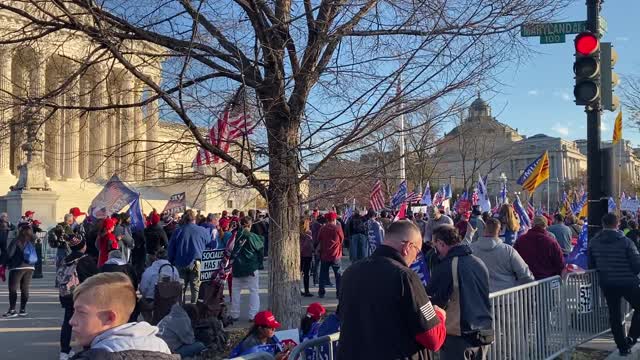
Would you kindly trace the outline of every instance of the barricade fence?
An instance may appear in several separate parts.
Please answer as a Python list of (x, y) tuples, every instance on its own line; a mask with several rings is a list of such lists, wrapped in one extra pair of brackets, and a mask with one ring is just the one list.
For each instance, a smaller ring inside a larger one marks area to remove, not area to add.
[[(530, 359), (537, 360), (554, 359), (561, 355), (570, 353), (575, 347), (601, 335), (609, 330), (608, 306), (599, 286), (599, 280), (595, 269), (584, 272), (568, 274), (564, 279), (556, 276), (490, 294), (494, 321), (495, 341), (490, 347), (489, 359), (494, 360)], [(339, 338), (339, 332), (327, 336), (305, 341), (294, 348), (289, 357), (290, 360), (334, 360), (336, 348)], [(631, 308), (627, 303), (624, 317), (630, 317)]]

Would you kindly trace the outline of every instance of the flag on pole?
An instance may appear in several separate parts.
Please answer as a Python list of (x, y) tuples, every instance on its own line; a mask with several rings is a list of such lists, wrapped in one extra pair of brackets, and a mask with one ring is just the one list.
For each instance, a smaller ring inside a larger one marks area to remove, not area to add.
[(585, 207), (587, 207), (588, 198), (588, 194), (585, 192), (577, 203), (576, 207), (573, 211), (575, 215), (581, 214), (584, 210)]
[(501, 191), (500, 194), (500, 203), (503, 204), (507, 203), (507, 185), (505, 181), (502, 185)]
[(406, 217), (407, 202), (403, 202), (402, 204), (401, 202), (400, 208), (394, 219), (394, 222), (397, 221), (405, 219)]
[(144, 217), (142, 211), (140, 204), (140, 194), (130, 205), (128, 210), (130, 218), (130, 227), (133, 232), (144, 231), (145, 225)]
[(444, 194), (444, 187), (441, 187), (435, 194), (433, 200), (433, 205), (436, 206), (440, 206), (445, 199)]
[(343, 222), (346, 223), (350, 220), (349, 219), (353, 216), (353, 210), (352, 206), (348, 206), (344, 213), (342, 217)]
[[(221, 116), (215, 124), (210, 128), (207, 140), (214, 146), (227, 153), (232, 142), (244, 136), (251, 134), (256, 124), (252, 120), (248, 112), (248, 107), (246, 101), (246, 91), (244, 86), (240, 86), (229, 103), (227, 103)], [(192, 163), (193, 167), (214, 163), (220, 163), (221, 159), (216, 155), (212, 155), (205, 149), (200, 147), (198, 153)]]
[(529, 165), (527, 167), (517, 181), (517, 184), (522, 185), (523, 189), (529, 191), (530, 193), (534, 192), (537, 187), (549, 178), (549, 163), (548, 152), (546, 151)]
[(474, 189), (472, 193), (471, 200), (472, 201), (472, 205), (478, 205), (479, 197), (478, 198), (478, 193), (477, 189)]
[(585, 221), (582, 228), (578, 238), (577, 244), (569, 255), (567, 259), (567, 264), (571, 264), (576, 265), (583, 269), (588, 269), (587, 249), (588, 243), (588, 225), (586, 221)]
[(370, 197), (370, 207), (375, 211), (379, 211), (383, 209), (385, 201), (384, 200), (384, 196), (382, 192), (382, 184), (380, 180), (378, 180), (374, 183)]
[(518, 195), (516, 195), (515, 200), (513, 204), (514, 209), (518, 215), (521, 228), (530, 228), (531, 226), (531, 221), (524, 207), (523, 207)]
[(452, 189), (450, 184), (446, 184), (446, 186), (444, 188), (444, 200), (452, 198)]
[(622, 138), (622, 112), (621, 109), (616, 117), (614, 124), (613, 135), (613, 144), (617, 144)]
[(531, 220), (535, 214), (535, 208), (533, 204), (533, 197), (531, 196), (528, 201), (527, 204), (527, 213), (529, 216)]
[(428, 181), (427, 184), (424, 190), (423, 195), (421, 200), (421, 204), (424, 205), (431, 206), (432, 204), (432, 198), (430, 190), (430, 185)]
[(391, 204), (392, 208), (396, 208), (406, 200), (407, 194), (407, 184), (406, 180), (403, 180), (400, 184), (398, 189), (391, 199)]
[(616, 203), (612, 197), (609, 197), (608, 202), (608, 212), (611, 213), (616, 211)]
[(423, 194), (417, 193), (414, 191), (412, 191), (408, 193), (406, 198), (405, 201), (406, 202), (410, 204), (415, 203), (421, 201), (422, 195)]
[(87, 215), (100, 219), (105, 218), (116, 212), (118, 212), (128, 204), (131, 204), (139, 195), (120, 180), (117, 175), (113, 175), (93, 200), (89, 208)]
[(478, 203), (483, 211), (491, 211), (491, 204), (487, 189), (484, 181), (482, 177), (480, 176), (479, 175), (478, 188), (478, 196), (479, 198)]

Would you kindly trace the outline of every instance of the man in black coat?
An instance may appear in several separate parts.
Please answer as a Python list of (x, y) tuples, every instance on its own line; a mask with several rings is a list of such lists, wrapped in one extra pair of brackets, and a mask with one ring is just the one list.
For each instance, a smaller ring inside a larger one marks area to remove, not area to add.
[[(608, 213), (602, 217), (603, 230), (589, 241), (587, 253), (590, 269), (597, 269), (601, 288), (608, 304), (610, 324), (613, 336), (621, 356), (625, 356), (631, 353), (630, 348), (636, 343), (640, 333), (640, 280), (637, 276), (640, 272), (640, 255), (635, 245), (618, 229), (619, 220), (616, 214)], [(623, 297), (634, 307), (634, 313), (629, 331), (628, 337), (625, 337), (624, 330), (621, 321), (621, 301)]]

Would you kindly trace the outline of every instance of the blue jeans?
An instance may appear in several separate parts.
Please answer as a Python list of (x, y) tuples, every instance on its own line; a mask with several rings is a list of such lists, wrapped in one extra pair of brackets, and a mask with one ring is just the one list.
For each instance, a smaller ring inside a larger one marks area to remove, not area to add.
[(333, 262), (329, 262), (321, 261), (320, 268), (320, 274), (319, 295), (325, 295), (325, 287), (329, 282), (329, 268), (333, 269), (334, 274), (335, 278), (336, 294), (338, 297), (339, 293), (341, 278), (341, 270), (340, 259)]
[(368, 248), (368, 239), (366, 235), (362, 234), (353, 234), (350, 238), (350, 246), (349, 250), (351, 263), (362, 259), (367, 256)]
[(206, 347), (203, 343), (199, 342), (195, 342), (192, 344), (186, 344), (181, 346), (175, 350), (174, 349), (174, 353), (178, 354), (183, 358), (187, 357), (191, 357), (198, 354), (202, 352)]

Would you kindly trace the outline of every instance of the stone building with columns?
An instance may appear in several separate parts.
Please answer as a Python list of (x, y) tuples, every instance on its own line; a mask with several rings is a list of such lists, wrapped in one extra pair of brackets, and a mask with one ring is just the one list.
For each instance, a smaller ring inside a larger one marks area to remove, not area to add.
[[(114, 173), (142, 194), (144, 211), (150, 211), (152, 207), (162, 209), (171, 193), (187, 192), (187, 205), (209, 212), (219, 211), (227, 207), (248, 208), (258, 202), (255, 190), (229, 188), (224, 181), (204, 176), (202, 171), (193, 171), (191, 165), (197, 151), (193, 138), (184, 124), (162, 120), (159, 100), (147, 86), (95, 44), (73, 33), (64, 34), (56, 33), (33, 41), (0, 47), (0, 195), (9, 190), (32, 189), (50, 191), (57, 196), (53, 219), (44, 219), (49, 223), (59, 220), (70, 207), (87, 208), (106, 180)], [(155, 84), (161, 81), (163, 50), (144, 42), (126, 42), (121, 44), (135, 70)], [(0, 39), (9, 39), (25, 25), (9, 13), (0, 11)], [(205, 173), (231, 170), (222, 165)], [(227, 180), (237, 176), (234, 171), (226, 175)], [(22, 214), (9, 214), (13, 222)], [(5, 203), (4, 208), (0, 200), (0, 211), (9, 209)]]
[(555, 206), (565, 187), (580, 180), (586, 170), (586, 157), (573, 141), (541, 134), (527, 137), (508, 125), (499, 121), (491, 115), (491, 106), (479, 97), (472, 102), (467, 111), (467, 115), (460, 124), (447, 133), (440, 142), (437, 153), (439, 160), (437, 167), (437, 179), (431, 180), (432, 185), (443, 183), (452, 183), (456, 189), (476, 186), (479, 175), (488, 176), (488, 186), (490, 194), (497, 195), (500, 191), (502, 173), (507, 179), (509, 192), (521, 192), (521, 187), (515, 182), (526, 167), (545, 151), (549, 151), (550, 169), (550, 177), (549, 184), (541, 185), (536, 192), (535, 197), (536, 204), (542, 203), (546, 207), (547, 195), (548, 191), (551, 206)]

